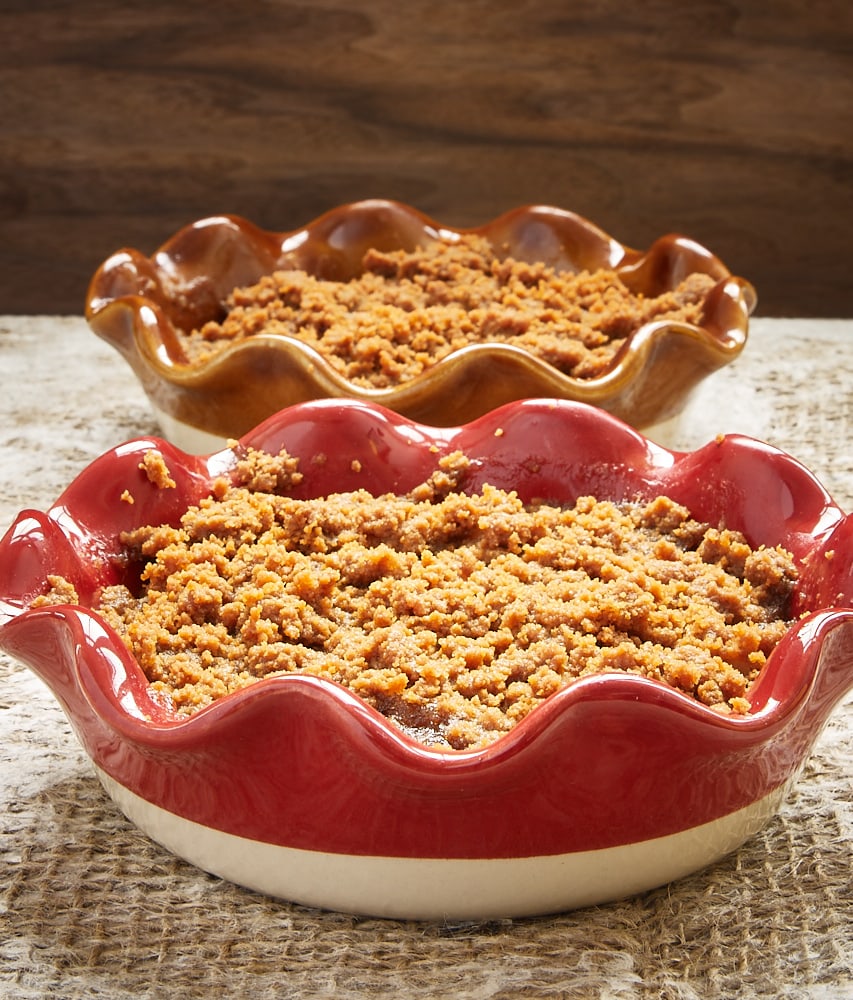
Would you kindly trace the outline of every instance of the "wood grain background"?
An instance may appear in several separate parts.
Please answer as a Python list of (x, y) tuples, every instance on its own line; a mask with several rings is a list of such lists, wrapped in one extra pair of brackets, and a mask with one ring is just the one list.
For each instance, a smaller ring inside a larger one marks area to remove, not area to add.
[(853, 316), (850, 233), (853, 216), (853, 12), (848, 0), (733, 0), (726, 2), (503, 0), (304, 0), (152, 0), (116, 4), (99, 0), (0, 0), (0, 313), (81, 313), (90, 273), (111, 252), (128, 245), (150, 253), (186, 222), (219, 212), (242, 214), (267, 229), (293, 229), (338, 203), (375, 196), (404, 200), (451, 226), (477, 225), (520, 203), (543, 202), (578, 211), (630, 246), (644, 247), (663, 232), (680, 231), (702, 242), (757, 286), (761, 315)]

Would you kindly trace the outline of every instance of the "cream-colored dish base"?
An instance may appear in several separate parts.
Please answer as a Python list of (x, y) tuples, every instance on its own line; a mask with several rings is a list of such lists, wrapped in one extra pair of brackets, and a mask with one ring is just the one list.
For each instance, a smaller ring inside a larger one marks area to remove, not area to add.
[(312, 907), (387, 918), (437, 920), (478, 920), (529, 916), (569, 910), (631, 896), (677, 879), (719, 860), (761, 829), (777, 810), (787, 791), (787, 784), (746, 807), (708, 823), (664, 837), (597, 850), (536, 857), (467, 859), (445, 858), (411, 858), (330, 854), (253, 841), (198, 824), (146, 801), (96, 768), (101, 783), (121, 811), (148, 836), (181, 858), (214, 875), (256, 891)]
[(196, 455), (207, 455), (217, 452), (226, 448), (228, 443), (227, 439), (192, 426), (180, 421), (156, 407), (152, 407), (155, 417), (161, 428), (163, 437), (186, 453)]

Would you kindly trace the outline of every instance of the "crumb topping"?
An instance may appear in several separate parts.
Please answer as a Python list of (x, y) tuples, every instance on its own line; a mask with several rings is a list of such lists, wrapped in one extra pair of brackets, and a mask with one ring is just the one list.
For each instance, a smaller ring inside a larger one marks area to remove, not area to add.
[[(184, 716), (260, 679), (299, 671), (343, 684), (422, 742), (444, 749), (478, 749), (496, 740), (549, 696), (586, 674), (618, 671), (638, 674), (671, 686), (721, 713), (748, 713), (747, 689), (788, 627), (788, 607), (796, 575), (792, 556), (781, 548), (752, 548), (739, 532), (695, 521), (687, 509), (662, 495), (648, 502), (616, 502), (583, 495), (572, 506), (522, 502), (516, 493), (486, 485), (473, 494), (462, 491), (470, 462), (459, 452), (440, 460), (433, 475), (406, 495), (372, 496), (366, 489), (303, 500), (286, 495), (301, 474), (294, 458), (249, 451), (240, 458), (233, 478), (216, 480), (211, 496), (188, 509), (178, 526), (148, 525), (121, 536), (131, 564), (145, 564), (140, 583), (104, 588), (97, 607), (130, 648), (155, 690)], [(62, 603), (71, 595), (61, 578), (49, 579), (50, 591), (33, 604)]]
[(349, 281), (321, 280), (301, 270), (279, 270), (249, 287), (235, 288), (225, 304), (225, 317), (182, 335), (189, 360), (201, 362), (228, 344), (260, 334), (277, 334), (294, 337), (315, 349), (348, 381), (367, 388), (389, 388), (411, 379), (452, 352), (469, 344), (502, 343), (522, 348), (571, 377), (590, 378), (604, 373), (629, 335), (644, 324), (658, 319), (700, 324), (705, 300), (714, 282), (710, 276), (697, 273), (687, 276), (675, 289), (651, 298), (631, 292), (614, 269), (574, 272), (500, 256), (488, 240), (468, 233), (455, 240), (440, 239), (411, 251), (368, 250), (363, 259), (363, 273)]
[(161, 453), (154, 449), (148, 449), (144, 454), (139, 467), (146, 475), (150, 482), (160, 489), (169, 488), (175, 488), (176, 484)]
[(79, 604), (78, 592), (72, 583), (62, 576), (56, 575), (47, 575), (48, 588), (45, 593), (34, 598), (30, 603), (30, 607), (43, 607), (67, 604), (75, 605)]

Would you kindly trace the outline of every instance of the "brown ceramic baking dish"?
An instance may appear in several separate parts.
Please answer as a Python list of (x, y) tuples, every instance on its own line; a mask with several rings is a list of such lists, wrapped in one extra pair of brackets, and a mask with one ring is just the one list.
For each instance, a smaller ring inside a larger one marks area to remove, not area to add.
[[(679, 414), (695, 386), (709, 374), (734, 359), (743, 348), (756, 297), (750, 282), (734, 276), (717, 257), (691, 239), (672, 234), (660, 237), (645, 252), (628, 248), (579, 215), (550, 206), (521, 206), (475, 229), (454, 230), (405, 205), (381, 199), (338, 206), (299, 230), (272, 233), (234, 215), (204, 218), (181, 229), (149, 258), (135, 249), (120, 250), (101, 265), (90, 282), (85, 313), (91, 328), (124, 356), (140, 380), (167, 437), (188, 450), (206, 451), (242, 434), (283, 407), (319, 398), (354, 398), (384, 406), (411, 419), (446, 427), (467, 422), (507, 402), (530, 397), (546, 397), (592, 403), (654, 437), (658, 427)], [(571, 271), (613, 268), (632, 292), (652, 296), (675, 288), (688, 274), (699, 272), (714, 279), (698, 325), (664, 320), (644, 324), (630, 336), (603, 373), (587, 379), (569, 377), (524, 349), (504, 344), (476, 343), (446, 356), (415, 377), (387, 389), (369, 389), (347, 380), (316, 351), (290, 336), (260, 334), (232, 344), (204, 362), (190, 362), (178, 334), (223, 316), (225, 300), (235, 287), (251, 284), (278, 269), (300, 269), (318, 278), (344, 281), (358, 276), (366, 250), (411, 249), (437, 239), (456, 239), (463, 233), (480, 234), (508, 256)]]

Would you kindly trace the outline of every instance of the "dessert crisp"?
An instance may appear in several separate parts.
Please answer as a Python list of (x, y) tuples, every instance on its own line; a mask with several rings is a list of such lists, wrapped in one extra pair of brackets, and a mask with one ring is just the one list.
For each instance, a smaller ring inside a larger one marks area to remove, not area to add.
[(485, 238), (469, 234), (452, 241), (443, 238), (413, 250), (383, 251), (373, 249), (364, 254), (362, 274), (347, 281), (322, 280), (300, 270), (279, 270), (251, 286), (235, 289), (225, 304), (224, 316), (182, 336), (189, 360), (201, 362), (228, 344), (265, 333), (297, 338), (320, 353), (342, 377), (363, 388), (386, 389), (412, 379), (457, 349), (473, 344), (498, 343), (519, 347), (569, 376), (586, 379), (604, 373), (625, 341), (640, 326), (658, 319), (700, 325), (706, 297), (714, 282), (708, 274), (690, 274), (673, 290), (652, 298), (633, 293), (614, 269), (571, 272), (501, 256)]
[[(261, 678), (297, 672), (325, 678), (349, 688), (420, 741), (439, 748), (469, 749), (487, 746), (566, 684), (590, 674), (626, 670), (665, 683), (722, 713), (749, 713), (748, 688), (788, 626), (788, 605), (796, 577), (792, 556), (781, 548), (751, 548), (740, 533), (695, 521), (684, 507), (661, 495), (649, 501), (617, 503), (584, 495), (570, 506), (522, 502), (514, 492), (487, 486), (470, 495), (462, 491), (470, 461), (459, 452), (442, 459), (432, 478), (407, 494), (375, 496), (363, 490), (304, 500), (286, 494), (301, 477), (294, 457), (246, 450), (231, 479), (217, 479), (210, 497), (186, 511), (179, 526), (148, 525), (121, 536), (129, 557), (146, 565), (139, 582), (104, 588), (98, 609), (125, 641), (156, 691), (180, 714), (189, 714)], [(66, 602), (75, 598), (67, 581), (51, 577), (50, 591), (35, 603)], [(154, 457), (144, 463), (164, 489), (172, 480)]]

